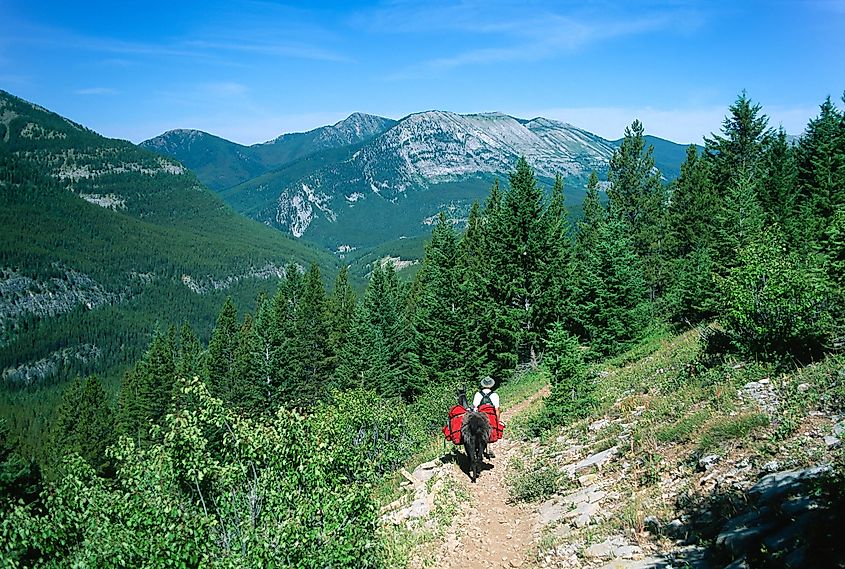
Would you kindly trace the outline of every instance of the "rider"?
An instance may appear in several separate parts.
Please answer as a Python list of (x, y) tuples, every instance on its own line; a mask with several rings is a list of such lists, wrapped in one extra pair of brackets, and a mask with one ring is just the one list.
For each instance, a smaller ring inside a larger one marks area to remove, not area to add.
[[(483, 404), (490, 404), (495, 408), (496, 418), (499, 422), (499, 403), (499, 395), (493, 391), (495, 384), (493, 378), (489, 376), (485, 376), (480, 383), (481, 389), (474, 394), (472, 406), (476, 409)], [(487, 450), (487, 458), (495, 458), (495, 455), (488, 445)]]

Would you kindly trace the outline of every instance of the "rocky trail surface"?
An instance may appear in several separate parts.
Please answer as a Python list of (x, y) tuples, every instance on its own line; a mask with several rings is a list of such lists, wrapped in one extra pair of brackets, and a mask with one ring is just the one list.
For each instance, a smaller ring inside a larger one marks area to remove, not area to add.
[[(533, 511), (529, 506), (510, 504), (505, 477), (508, 463), (518, 450), (520, 443), (509, 439), (507, 427), (501, 440), (491, 445), (495, 458), (485, 460), (485, 467), (474, 484), (469, 481), (465, 461), (459, 460), (452, 462), (449, 472), (451, 483), (465, 485), (470, 496), (471, 507), (463, 514), (456, 517), (457, 530), (446, 544), (447, 551), (451, 552), (438, 566), (447, 569), (463, 569), (469, 560), (477, 560), (478, 566), (493, 568), (516, 568), (530, 565), (539, 535), (533, 523)], [(548, 395), (547, 387), (502, 413), (505, 423), (540, 398)]]

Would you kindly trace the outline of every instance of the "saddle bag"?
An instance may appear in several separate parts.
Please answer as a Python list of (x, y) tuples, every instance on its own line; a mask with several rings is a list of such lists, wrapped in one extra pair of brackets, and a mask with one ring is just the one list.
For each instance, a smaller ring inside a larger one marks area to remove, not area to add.
[(497, 419), (495, 407), (492, 405), (484, 404), (479, 406), (478, 410), (486, 414), (491, 426), (491, 432), (489, 440), (490, 443), (498, 441), (502, 436), (505, 425)]
[(456, 405), (451, 408), (449, 412), (447, 424), (443, 427), (443, 431), (445, 439), (452, 442), (453, 444), (458, 445), (462, 443), (461, 430), (463, 419), (466, 412), (466, 409), (460, 405)]

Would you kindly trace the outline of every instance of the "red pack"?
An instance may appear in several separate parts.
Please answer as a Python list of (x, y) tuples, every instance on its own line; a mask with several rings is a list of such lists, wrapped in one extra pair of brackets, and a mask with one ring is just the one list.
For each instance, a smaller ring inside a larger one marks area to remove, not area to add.
[(498, 441), (502, 436), (504, 428), (504, 424), (498, 420), (495, 407), (485, 403), (478, 408), (479, 411), (485, 413), (488, 417), (491, 428), (491, 432), (489, 440), (490, 443)]
[(464, 414), (466, 413), (466, 409), (460, 405), (455, 405), (450, 409), (448, 417), (449, 417), (447, 424), (443, 428), (443, 432), (446, 440), (450, 441), (457, 445), (462, 443), (461, 434), (461, 430)]

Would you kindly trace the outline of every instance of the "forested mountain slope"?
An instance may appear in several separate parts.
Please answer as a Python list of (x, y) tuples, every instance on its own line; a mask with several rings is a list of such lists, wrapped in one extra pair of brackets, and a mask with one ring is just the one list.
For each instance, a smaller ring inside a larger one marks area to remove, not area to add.
[(288, 262), (305, 266), (313, 260), (330, 272), (335, 264), (331, 256), (240, 216), (200, 183), (192, 173), (179, 164), (124, 141), (107, 139), (73, 122), (9, 94), (0, 91), (0, 175), (2, 233), (0, 237), (0, 357), (4, 388), (64, 378), (76, 373), (105, 372), (135, 360), (147, 344), (154, 327), (191, 321), (201, 336), (207, 337), (218, 306), (227, 293), (253, 300), (259, 288), (272, 287)]

